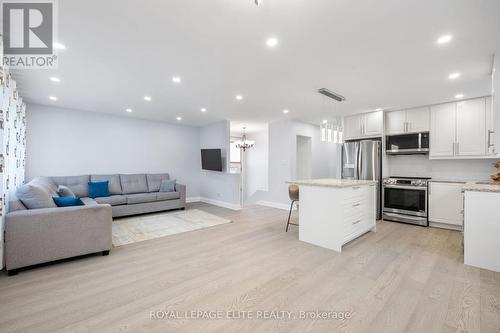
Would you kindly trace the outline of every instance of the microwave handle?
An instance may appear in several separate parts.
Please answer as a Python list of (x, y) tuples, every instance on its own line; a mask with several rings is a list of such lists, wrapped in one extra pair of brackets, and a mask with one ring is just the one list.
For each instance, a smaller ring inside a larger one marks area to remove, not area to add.
[(418, 136), (418, 145), (419, 149), (422, 149), (422, 133), (419, 133)]

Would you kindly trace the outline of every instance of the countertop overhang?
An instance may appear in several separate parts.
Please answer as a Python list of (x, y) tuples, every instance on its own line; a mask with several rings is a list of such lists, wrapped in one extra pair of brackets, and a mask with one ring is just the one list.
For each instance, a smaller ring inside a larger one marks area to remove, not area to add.
[(363, 186), (368, 185), (377, 184), (377, 181), (371, 180), (354, 180), (342, 179), (327, 178), (323, 179), (315, 179), (301, 180), (287, 181), (286, 183), (294, 185), (303, 186), (313, 186), (324, 187), (343, 188), (357, 186)]
[(467, 191), (486, 192), (496, 192), (500, 193), (500, 184), (485, 184), (471, 183), (467, 183), (463, 186), (462, 190), (463, 192)]

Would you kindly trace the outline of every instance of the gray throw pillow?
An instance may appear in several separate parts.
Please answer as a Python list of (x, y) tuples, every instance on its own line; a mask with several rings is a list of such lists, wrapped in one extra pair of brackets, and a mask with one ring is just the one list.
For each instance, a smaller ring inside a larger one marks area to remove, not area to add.
[(57, 192), (58, 193), (60, 197), (71, 197), (75, 198), (76, 196), (72, 190), (68, 187), (63, 185), (59, 185)]
[(175, 188), (176, 180), (162, 180), (161, 185), (160, 183), (160, 188), (159, 192), (174, 192), (175, 190)]
[(37, 184), (31, 182), (19, 187), (16, 191), (16, 195), (19, 200), (29, 209), (53, 208), (57, 207), (53, 199), (52, 194), (48, 190)]

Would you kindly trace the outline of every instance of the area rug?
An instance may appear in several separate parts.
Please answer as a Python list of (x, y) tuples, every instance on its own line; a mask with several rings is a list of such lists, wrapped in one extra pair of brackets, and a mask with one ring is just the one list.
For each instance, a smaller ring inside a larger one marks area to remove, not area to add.
[(216, 216), (197, 209), (188, 210), (173, 212), (167, 212), (122, 218), (113, 221), (112, 232), (112, 240), (115, 247), (171, 235), (233, 222), (227, 219)]

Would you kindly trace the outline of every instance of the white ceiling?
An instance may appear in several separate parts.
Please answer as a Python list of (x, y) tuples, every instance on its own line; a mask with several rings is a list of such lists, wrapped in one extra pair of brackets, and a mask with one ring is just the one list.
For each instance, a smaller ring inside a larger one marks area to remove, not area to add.
[[(221, 119), (236, 120), (238, 124), (267, 122), (287, 117), (316, 123), (336, 113), (362, 112), (380, 107), (393, 108), (423, 105), (451, 100), (458, 92), (470, 97), (490, 94), (490, 73), (493, 53), (500, 48), (500, 0), (373, 0), (357, 1), (335, 0), (264, 0), (258, 8), (252, 0), (127, 1), (121, 0), (59, 1), (59, 39), (67, 48), (60, 53), (58, 70), (25, 70), (14, 73), (27, 102), (173, 122), (178, 115), (183, 117), (182, 124), (201, 125)], [(347, 97), (347, 101), (335, 107), (315, 90), (326, 87)], [(436, 39), (442, 34), (453, 34), (453, 40), (448, 45), (436, 45)], [(279, 38), (279, 45), (273, 49), (266, 47), (266, 39), (271, 36)], [(461, 71), (462, 77), (454, 81), (447, 79), (448, 73)], [(51, 76), (58, 76), (62, 82), (58, 84), (48, 81)], [(182, 77), (182, 83), (174, 84), (171, 79), (175, 75)], [(236, 93), (245, 96), (241, 103), (235, 100)], [(149, 103), (143, 100), (145, 94), (153, 97)], [(52, 95), (59, 98), (53, 103), (47, 98)], [(135, 110), (130, 115), (124, 111), (129, 107)], [(291, 111), (287, 116), (282, 113), (285, 108)], [(206, 113), (199, 112), (202, 107), (209, 109)]]

